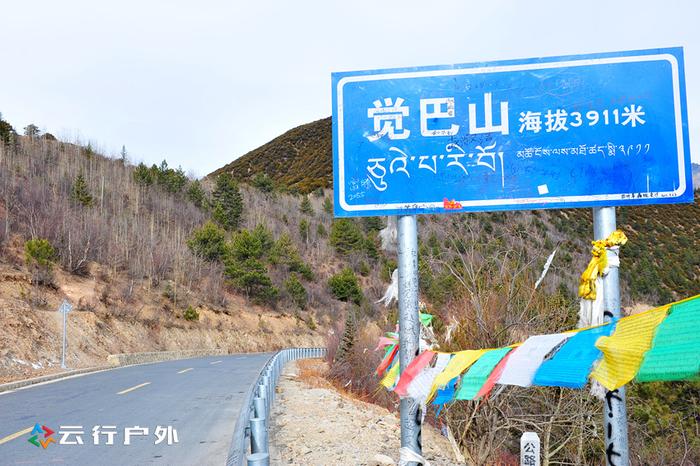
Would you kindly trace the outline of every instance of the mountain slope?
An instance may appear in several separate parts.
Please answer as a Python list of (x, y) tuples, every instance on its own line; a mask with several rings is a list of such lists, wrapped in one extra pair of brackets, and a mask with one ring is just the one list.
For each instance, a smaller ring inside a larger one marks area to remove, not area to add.
[[(696, 284), (700, 279), (700, 258), (697, 227), (700, 223), (700, 208), (697, 203), (689, 205), (632, 207), (618, 209), (618, 223), (630, 237), (630, 243), (626, 248), (632, 261), (628, 262), (622, 273), (627, 280), (623, 287), (629, 301), (662, 302), (700, 292)], [(211, 177), (227, 171), (241, 181), (251, 180), (258, 174), (265, 174), (283, 187), (305, 193), (319, 187), (332, 188), (332, 140), (331, 117), (294, 128), (212, 173)], [(506, 214), (510, 218), (523, 217), (525, 223), (531, 222), (534, 214), (552, 225), (552, 239), (565, 235), (579, 242), (579, 257), (588, 257), (588, 244), (592, 228), (589, 208), (563, 211), (545, 211), (535, 214), (529, 212)], [(700, 190), (700, 165), (692, 164), (694, 188)], [(489, 223), (495, 214), (471, 214), (478, 223)], [(578, 271), (567, 278), (568, 285), (573, 286)], [(432, 217), (431, 223), (441, 223), (439, 219)]]
[(252, 179), (257, 173), (264, 173), (280, 185), (305, 194), (319, 188), (328, 188), (332, 186), (332, 151), (331, 118), (329, 117), (291, 129), (285, 133), (262, 146), (248, 153), (210, 174), (209, 178), (224, 172), (229, 172), (237, 179), (243, 181)]
[[(262, 146), (251, 151), (208, 175), (210, 178), (227, 171), (240, 181), (249, 181), (259, 174), (266, 174), (279, 185), (303, 193), (308, 193), (317, 188), (331, 188), (333, 171), (332, 162), (332, 140), (331, 117), (323, 119), (299, 126), (288, 131)], [(693, 163), (692, 168), (694, 189), (700, 189), (700, 164)]]

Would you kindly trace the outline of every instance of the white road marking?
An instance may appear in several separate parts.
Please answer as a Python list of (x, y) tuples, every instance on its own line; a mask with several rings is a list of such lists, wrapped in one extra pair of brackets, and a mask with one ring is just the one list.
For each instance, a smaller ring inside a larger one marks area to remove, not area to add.
[(25, 429), (12, 434), (0, 439), (0, 445), (1, 445), (17, 438), (21, 436), (31, 432), (33, 428), (33, 426)]
[(218, 364), (222, 362), (221, 360), (217, 360), (219, 361), (210, 362), (211, 366), (212, 365)]
[(188, 368), (183, 370), (182, 370), (177, 373), (180, 374), (193, 370), (193, 368)]
[(142, 387), (149, 385), (152, 382), (147, 382), (140, 384), (130, 388), (124, 390), (117, 393), (118, 395), (122, 395)]

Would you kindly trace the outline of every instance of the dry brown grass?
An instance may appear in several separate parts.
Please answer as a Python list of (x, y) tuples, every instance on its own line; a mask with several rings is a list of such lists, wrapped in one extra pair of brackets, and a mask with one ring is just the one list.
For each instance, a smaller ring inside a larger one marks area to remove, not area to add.
[(319, 388), (328, 388), (332, 386), (326, 377), (328, 369), (328, 364), (324, 361), (316, 359), (305, 359), (297, 361), (298, 373), (298, 380), (304, 383), (310, 387)]

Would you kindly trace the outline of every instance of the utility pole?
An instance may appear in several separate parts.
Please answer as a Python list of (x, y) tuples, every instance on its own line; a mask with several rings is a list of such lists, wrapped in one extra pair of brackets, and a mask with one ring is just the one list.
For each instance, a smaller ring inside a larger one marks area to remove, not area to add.
[[(626, 404), (626, 391), (625, 386), (615, 390), (606, 392), (604, 408), (604, 424), (606, 455), (606, 465), (611, 466), (629, 466), (629, 453)], [(619, 271), (617, 267), (610, 267), (607, 275), (603, 276), (604, 308), (604, 320), (609, 321), (614, 318), (621, 318), (619, 279)], [(616, 230), (616, 215), (614, 207), (593, 208), (594, 239), (598, 240), (607, 238), (610, 234)], [(617, 250), (607, 250), (608, 260), (613, 256), (618, 254)]]
[[(418, 307), (418, 294), (419, 290), (418, 273), (417, 219), (415, 215), (398, 216), (398, 265), (399, 317), (399, 354), (400, 370), (403, 371), (417, 355), (419, 349), (420, 323)], [(408, 449), (418, 457), (422, 456), (421, 426), (422, 415), (420, 406), (412, 400), (405, 398), (400, 401), (401, 441), (401, 449)], [(406, 465), (410, 466), (419, 465), (416, 461), (407, 461)]]

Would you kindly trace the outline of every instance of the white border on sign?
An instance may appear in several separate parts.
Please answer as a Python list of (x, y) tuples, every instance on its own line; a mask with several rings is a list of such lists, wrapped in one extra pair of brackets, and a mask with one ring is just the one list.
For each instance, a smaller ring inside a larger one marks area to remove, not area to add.
[[(582, 66), (659, 61), (666, 61), (670, 63), (672, 70), (675, 122), (678, 153), (678, 170), (680, 185), (675, 191), (660, 192), (658, 197), (665, 198), (680, 197), (686, 190), (680, 87), (678, 64), (676, 57), (670, 54), (648, 55), (575, 60), (562, 62), (535, 63), (460, 69), (449, 69), (409, 72), (400, 72), (372, 75), (349, 76), (340, 79), (337, 85), (338, 145), (339, 201), (342, 208), (350, 212), (393, 209), (431, 209), (443, 207), (443, 202), (403, 203), (351, 205), (345, 201), (344, 139), (343, 88), (346, 83), (422, 77), (432, 77), (490, 73), (535, 70)], [(458, 200), (463, 207), (500, 206), (514, 204), (551, 204), (555, 203), (622, 200), (624, 196), (632, 193), (591, 195), (483, 200)]]

